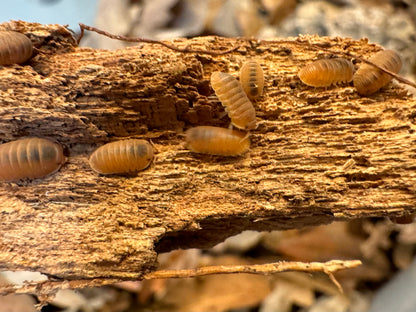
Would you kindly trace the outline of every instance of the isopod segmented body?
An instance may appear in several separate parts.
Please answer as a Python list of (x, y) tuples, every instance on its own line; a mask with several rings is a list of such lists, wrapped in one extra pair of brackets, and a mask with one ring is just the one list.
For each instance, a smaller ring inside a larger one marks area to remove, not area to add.
[(249, 99), (254, 100), (258, 98), (262, 95), (264, 86), (264, 75), (263, 70), (259, 64), (256, 61), (252, 60), (244, 63), (240, 71), (240, 81), (245, 92)]
[(302, 82), (309, 86), (318, 87), (327, 87), (337, 83), (348, 82), (352, 81), (354, 70), (354, 66), (351, 61), (341, 58), (335, 58), (333, 59), (324, 59), (318, 60), (308, 64), (299, 71), (298, 75)]
[(249, 149), (250, 143), (248, 134), (237, 130), (210, 126), (197, 126), (186, 131), (186, 144), (187, 148), (194, 152), (199, 153), (223, 156), (237, 156), (243, 154)]
[(15, 181), (23, 179), (32, 179), (44, 177), (57, 171), (65, 161), (62, 148), (59, 144), (46, 139), (38, 138), (27, 138), (5, 143), (0, 145), (0, 181)]
[(240, 129), (249, 130), (257, 128), (256, 119), (256, 113), (252, 103), (248, 98), (243, 89), (240, 82), (231, 75), (226, 73), (218, 72), (214, 72), (211, 76), (211, 85), (222, 104), (226, 109), (231, 120), (232, 125)]
[[(364, 95), (369, 95), (377, 91), (389, 83), (393, 77), (377, 68), (369, 64), (362, 64), (355, 74), (353, 79), (353, 83), (359, 94)], [(400, 71), (402, 64), (400, 57), (395, 51), (391, 50), (385, 50), (377, 53), (372, 57), (368, 60), (373, 63), (396, 74)]]
[(33, 51), (33, 46), (32, 42), (28, 37), (21, 33), (13, 31), (0, 31), (0, 65), (4, 65), (17, 64), (23, 63), (29, 59), (32, 55)]
[(89, 163), (92, 169), (97, 172), (103, 174), (110, 174), (133, 173), (144, 169), (149, 166), (153, 158), (153, 148), (148, 141), (139, 139), (130, 139), (128, 140), (124, 140), (112, 142), (104, 145), (95, 150), (91, 155), (89, 159)]

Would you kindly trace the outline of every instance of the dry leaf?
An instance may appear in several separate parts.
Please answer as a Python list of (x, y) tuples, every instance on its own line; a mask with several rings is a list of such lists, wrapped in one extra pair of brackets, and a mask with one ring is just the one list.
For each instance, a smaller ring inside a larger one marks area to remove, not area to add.
[(361, 294), (357, 292), (352, 292), (348, 298), (342, 295), (332, 296), (324, 296), (317, 299), (315, 303), (307, 312), (320, 312), (324, 311), (339, 312), (367, 312), (369, 308), (370, 302), (370, 298)]
[[(384, 251), (380, 247), (387, 248), (391, 244), (388, 237), (391, 231), (390, 226), (386, 224), (372, 226), (369, 221), (353, 224), (361, 227), (360, 231), (355, 228), (353, 233), (348, 222), (338, 222), (323, 226), (314, 227), (307, 230), (297, 231), (288, 231), (284, 232), (280, 235), (274, 234), (265, 234), (263, 240), (263, 245), (269, 249), (287, 256), (290, 260), (303, 261), (327, 261), (331, 259), (359, 259), (364, 261), (363, 265), (357, 268), (343, 272), (338, 272), (334, 275), (340, 281), (344, 288), (353, 289), (359, 281), (380, 281), (388, 277), (391, 271), (390, 263)], [(367, 233), (362, 229), (364, 223), (366, 226)], [(355, 231), (365, 235), (355, 235)], [(368, 233), (368, 231), (375, 231), (375, 233)]]
[(223, 242), (213, 247), (211, 250), (216, 253), (219, 253), (227, 251), (243, 253), (258, 244), (260, 239), (262, 238), (263, 234), (262, 232), (254, 231), (244, 231), (237, 235), (228, 238)]
[(272, 312), (276, 311), (283, 312), (288, 312), (292, 311), (293, 304), (294, 305), (307, 308), (313, 304), (315, 299), (313, 290), (302, 285), (281, 279), (278, 279), (275, 284), (273, 291), (267, 296), (261, 305), (259, 312)]
[(396, 244), (393, 250), (393, 262), (398, 269), (405, 269), (410, 266), (411, 262), (413, 261), (414, 251), (414, 247), (413, 245), (401, 244)]
[(18, 295), (10, 294), (12, 295), (0, 296), (0, 309), (1, 311), (14, 312), (35, 312), (37, 311), (35, 307), (36, 302), (34, 298), (32, 296), (28, 295)]
[(298, 231), (296, 236), (293, 235), (293, 232), (283, 239), (279, 237), (277, 241), (267, 241), (266, 247), (274, 251), (285, 255), (294, 260), (301, 261), (326, 261), (334, 259), (359, 259), (361, 255), (360, 251), (358, 247), (363, 240), (348, 232), (347, 223), (338, 222), (328, 225), (315, 227), (305, 231)]
[(295, 10), (297, 4), (297, 0), (262, 0), (262, 2), (264, 6), (267, 11), (269, 17), (269, 21), (271, 25), (277, 25)]

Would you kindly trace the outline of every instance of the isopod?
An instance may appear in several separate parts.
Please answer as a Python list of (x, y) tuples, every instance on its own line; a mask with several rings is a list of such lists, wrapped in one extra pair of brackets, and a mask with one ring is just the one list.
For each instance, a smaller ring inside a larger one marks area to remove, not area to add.
[(97, 172), (103, 174), (110, 174), (133, 173), (144, 169), (149, 166), (153, 158), (153, 147), (148, 141), (140, 139), (130, 139), (126, 140), (116, 141), (104, 145), (95, 150), (91, 155), (89, 159), (89, 163), (92, 169)]
[(341, 58), (336, 58), (332, 59), (324, 59), (318, 60), (308, 64), (299, 71), (298, 75), (302, 82), (308, 86), (319, 87), (327, 87), (336, 84), (345, 82), (349, 82), (352, 80), (354, 71), (354, 66), (351, 61)]
[(224, 128), (209, 126), (197, 126), (186, 131), (186, 147), (194, 152), (199, 153), (223, 156), (237, 156), (246, 152), (249, 148), (250, 144), (248, 134), (241, 131)]
[(232, 125), (240, 129), (247, 130), (255, 129), (257, 127), (256, 120), (256, 113), (253, 105), (245, 93), (240, 82), (231, 75), (223, 72), (214, 72), (211, 76), (211, 81), (212, 87), (222, 104), (226, 109), (231, 120)]
[[(369, 95), (377, 91), (389, 83), (393, 77), (388, 74), (383, 72), (379, 69), (369, 64), (364, 63), (366, 64), (362, 64), (355, 74), (353, 80), (354, 87), (356, 88), (358, 93), (362, 95)], [(396, 74), (400, 71), (402, 64), (400, 57), (395, 51), (391, 50), (385, 50), (377, 53), (372, 57), (368, 60), (373, 63)]]
[(240, 81), (244, 90), (246, 94), (251, 100), (255, 100), (261, 96), (263, 92), (264, 84), (264, 74), (262, 68), (256, 61), (252, 60), (244, 63), (240, 71)]
[(17, 64), (23, 63), (29, 59), (32, 55), (33, 51), (33, 46), (32, 42), (28, 37), (21, 33), (13, 31), (0, 31), (0, 65), (4, 65)]
[(26, 138), (6, 143), (0, 145), (0, 181), (9, 182), (24, 179), (34, 179), (44, 177), (57, 171), (65, 161), (62, 148), (59, 144), (47, 139), (39, 138)]

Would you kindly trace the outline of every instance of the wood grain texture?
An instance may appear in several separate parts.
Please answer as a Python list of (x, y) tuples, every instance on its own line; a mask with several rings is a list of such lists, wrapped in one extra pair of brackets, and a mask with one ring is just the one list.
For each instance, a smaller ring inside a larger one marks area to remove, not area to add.
[[(242, 230), (272, 230), (298, 228), (341, 220), (377, 216), (402, 216), (416, 211), (416, 166), (415, 129), (416, 103), (401, 86), (391, 85), (369, 98), (359, 96), (351, 85), (318, 90), (304, 85), (297, 76), (298, 70), (316, 57), (318, 52), (308, 47), (309, 42), (331, 48), (335, 53), (344, 49), (368, 58), (381, 48), (364, 40), (313, 37), (288, 39), (280, 42), (261, 42), (213, 37), (174, 40), (175, 44), (210, 49), (226, 49), (239, 44), (239, 49), (227, 55), (215, 56), (179, 53), (160, 46), (146, 44), (115, 51), (96, 50), (77, 47), (71, 33), (61, 26), (14, 22), (0, 26), (27, 34), (39, 50), (26, 66), (14, 65), (0, 68), (0, 140), (6, 142), (27, 136), (51, 137), (67, 147), (68, 162), (53, 176), (31, 182), (0, 183), (0, 268), (4, 270), (34, 270), (66, 279), (102, 278), (116, 280), (139, 278), (156, 267), (157, 253), (178, 248), (209, 247)], [(212, 71), (228, 72), (237, 77), (239, 66), (253, 56), (264, 67), (265, 87), (262, 99), (256, 103), (258, 128), (251, 132), (251, 149), (244, 156), (235, 158), (199, 155), (185, 149), (183, 132), (190, 127), (201, 125), (228, 126), (229, 122), (220, 103), (207, 99), (214, 94), (208, 82)], [(88, 156), (100, 144), (126, 138), (140, 138), (152, 141), (156, 152), (154, 163), (136, 177), (98, 176), (88, 166)]]

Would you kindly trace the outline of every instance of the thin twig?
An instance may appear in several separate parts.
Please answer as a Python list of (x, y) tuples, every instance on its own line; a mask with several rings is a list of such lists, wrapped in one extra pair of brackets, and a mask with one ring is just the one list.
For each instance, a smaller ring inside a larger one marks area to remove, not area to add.
[(89, 30), (113, 39), (118, 40), (129, 42), (145, 43), (156, 44), (161, 45), (175, 51), (183, 53), (193, 53), (215, 55), (223, 55), (234, 51), (238, 49), (239, 45), (233, 47), (227, 50), (221, 51), (213, 51), (201, 49), (192, 49), (187, 46), (183, 48), (167, 43), (163, 41), (145, 38), (136, 38), (128, 37), (120, 35), (115, 35), (99, 29), (95, 27), (89, 26), (79, 22), (79, 24), (81, 31), (80, 35), (77, 41), (78, 45), (83, 36), (85, 30)]
[(397, 80), (403, 83), (411, 86), (415, 88), (416, 88), (416, 83), (413, 82), (401, 76), (376, 64), (372, 62), (361, 57), (357, 56), (354, 55), (349, 52), (345, 52), (345, 54), (349, 56), (371, 65), (388, 74), (395, 78)]
[(345, 261), (339, 260), (333, 260), (324, 263), (316, 262), (305, 263), (305, 262), (284, 261), (273, 263), (253, 265), (211, 266), (203, 267), (194, 269), (176, 270), (162, 270), (150, 272), (144, 276), (144, 279), (156, 279), (179, 278), (188, 278), (216, 274), (224, 274), (245, 273), (266, 275), (276, 273), (289, 271), (312, 272), (322, 272), (328, 275), (331, 280), (340, 291), (342, 293), (343, 291), (341, 286), (335, 278), (333, 273), (339, 270), (357, 267), (362, 264), (360, 260), (349, 260)]
[(337, 288), (342, 295), (344, 293), (343, 289), (341, 285), (336, 279), (332, 272), (325, 272), (328, 276), (329, 278), (332, 282)]
[(271, 274), (281, 272), (291, 271), (314, 272), (332, 273), (339, 270), (357, 267), (362, 264), (360, 260), (348, 260), (344, 261), (340, 260), (334, 260), (326, 262), (307, 262), (283, 261), (272, 263), (252, 265), (235, 265), (227, 266), (223, 265), (202, 267), (194, 269), (174, 270), (162, 270), (154, 271), (144, 275), (144, 279), (155, 279), (178, 278), (186, 278), (216, 274), (232, 274), (237, 273), (264, 274)]
[[(163, 41), (145, 38), (135, 38), (119, 35), (115, 35), (92, 26), (89, 26), (79, 22), (81, 32), (77, 41), (78, 45), (84, 34), (84, 30), (89, 30), (116, 40), (131, 42), (158, 44), (166, 47), (172, 50), (183, 53), (193, 53), (215, 55), (222, 55), (227, 54), (236, 50), (241, 46), (238, 45), (225, 51), (213, 51), (201, 49), (194, 49), (187, 47), (181, 48)], [(346, 51), (333, 51), (318, 44), (314, 44), (308, 41), (291, 40), (287, 39), (275, 40), (258, 40), (251, 38), (240, 37), (238, 40), (243, 41), (248, 41), (250, 42), (255, 41), (259, 44), (267, 42), (270, 43), (280, 43), (278, 44), (287, 43), (296, 44), (309, 47), (315, 50), (324, 51), (329, 53), (342, 54), (356, 59), (371, 65), (388, 74), (403, 83), (416, 88), (416, 83), (413, 82), (378, 65), (370, 61)]]

